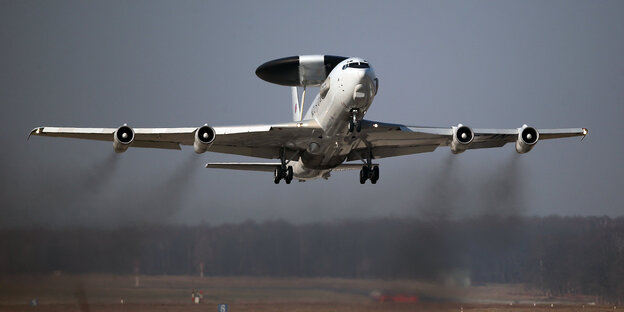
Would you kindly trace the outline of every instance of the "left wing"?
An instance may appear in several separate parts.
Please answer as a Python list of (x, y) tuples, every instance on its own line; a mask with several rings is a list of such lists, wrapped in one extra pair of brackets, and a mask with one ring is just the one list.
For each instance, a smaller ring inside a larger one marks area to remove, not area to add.
[[(107, 141), (113, 142), (117, 152), (123, 152), (129, 147), (139, 147), (173, 149), (180, 149), (180, 145), (194, 145), (196, 152), (203, 152), (207, 151), (272, 159), (279, 158), (283, 152), (285, 160), (296, 160), (301, 151), (306, 148), (313, 138), (321, 134), (321, 129), (314, 120), (280, 124), (225, 127), (216, 127), (212, 128), (207, 126), (199, 127), (171, 128), (130, 128), (125, 125), (119, 128), (85, 128), (63, 127), (39, 127), (32, 130), (29, 136), (33, 135)], [(203, 130), (210, 132), (211, 140), (202, 142), (198, 134)]]
[(547, 129), (536, 129), (525, 125), (521, 128), (511, 129), (471, 129), (462, 125), (445, 128), (410, 126), (362, 120), (361, 143), (348, 155), (348, 161), (354, 160), (365, 159), (371, 154), (374, 159), (435, 151), (438, 146), (450, 146), (453, 153), (460, 153), (468, 149), (490, 148), (499, 147), (511, 142), (515, 142), (517, 151), (521, 153), (528, 152), (539, 140), (581, 136), (585, 136), (589, 131), (585, 128)]

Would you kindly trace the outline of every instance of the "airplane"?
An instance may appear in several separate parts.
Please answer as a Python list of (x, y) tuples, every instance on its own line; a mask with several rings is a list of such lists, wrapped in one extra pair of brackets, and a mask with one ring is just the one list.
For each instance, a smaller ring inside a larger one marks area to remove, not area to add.
[[(520, 154), (530, 152), (539, 140), (580, 136), (585, 137), (588, 133), (587, 128), (539, 129), (525, 125), (518, 128), (504, 129), (474, 129), (462, 124), (449, 127), (425, 127), (381, 122), (363, 119), (379, 90), (379, 80), (369, 62), (361, 58), (330, 55), (302, 55), (282, 58), (266, 62), (258, 67), (255, 73), (260, 78), (268, 82), (291, 87), (293, 121), (279, 124), (268, 124), (241, 126), (212, 127), (207, 124), (197, 127), (169, 128), (133, 128), (125, 124), (116, 128), (37, 127), (32, 130), (30, 135), (113, 141), (114, 152), (121, 153), (132, 147), (171, 149), (181, 150), (180, 145), (193, 145), (195, 153), (214, 152), (280, 160), (272, 163), (206, 163), (205, 168), (212, 168), (273, 172), (273, 182), (278, 185), (282, 179), (289, 185), (293, 179), (303, 181), (321, 178), (328, 179), (333, 171), (359, 170), (359, 182), (364, 185), (368, 179), (374, 185), (380, 179), (379, 166), (374, 160), (397, 156), (430, 152), (441, 146), (449, 146), (452, 153), (458, 154), (470, 149), (501, 147), (508, 143), (515, 143), (516, 151)], [(319, 87), (318, 92), (307, 112), (303, 115), (306, 87)], [(299, 102), (299, 88), (303, 89)]]

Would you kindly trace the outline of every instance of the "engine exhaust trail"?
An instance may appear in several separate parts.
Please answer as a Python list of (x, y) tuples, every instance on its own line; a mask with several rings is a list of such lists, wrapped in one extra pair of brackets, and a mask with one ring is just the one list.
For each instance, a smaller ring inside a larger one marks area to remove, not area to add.
[(491, 176), (487, 178), (481, 186), (479, 191), (482, 201), (481, 214), (504, 217), (509, 217), (522, 215), (526, 210), (524, 199), (526, 195), (526, 189), (524, 185), (524, 170), (522, 170), (520, 157), (518, 154), (514, 154), (498, 168), (494, 172)]
[(90, 167), (84, 170), (82, 175), (79, 179), (79, 186), (83, 187), (86, 192), (96, 193), (101, 191), (102, 187), (109, 182), (117, 170), (119, 159), (119, 154), (111, 153), (104, 159), (95, 163)]
[(181, 209), (183, 200), (190, 194), (194, 182), (194, 178), (200, 171), (201, 166), (200, 163), (201, 158), (194, 154), (190, 154), (190, 156), (174, 168), (171, 169), (171, 173), (167, 176), (165, 180), (157, 180), (152, 178), (153, 183), (134, 185), (129, 188), (123, 197), (123, 203), (118, 198), (116, 205), (123, 208), (123, 223), (144, 223), (159, 224), (166, 223)]
[(436, 220), (443, 220), (451, 218), (456, 208), (456, 204), (461, 191), (461, 187), (456, 175), (456, 155), (449, 153), (442, 161), (438, 167), (431, 173), (431, 181), (423, 188), (425, 191), (419, 204), (421, 212), (421, 216), (425, 219)]

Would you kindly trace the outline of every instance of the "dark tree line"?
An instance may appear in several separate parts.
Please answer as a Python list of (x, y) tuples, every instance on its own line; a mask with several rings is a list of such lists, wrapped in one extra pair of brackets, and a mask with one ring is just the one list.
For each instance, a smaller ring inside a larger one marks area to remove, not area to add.
[(438, 280), (451, 278), (465, 281), (467, 277), (473, 282), (530, 283), (554, 295), (573, 293), (593, 294), (606, 301), (621, 302), (624, 298), (624, 218), (590, 217), (554, 217), (482, 217), (465, 220), (414, 220), (382, 219), (296, 225), (281, 221), (236, 224), (185, 226), (143, 226), (114, 229), (32, 229), (0, 230), (0, 274), (21, 274), (48, 273), (58, 270), (71, 273), (93, 272), (127, 274), (139, 269), (141, 274), (198, 274), (200, 263), (204, 263), (205, 275), (298, 276), (306, 277), (323, 276), (358, 278), (408, 278)]

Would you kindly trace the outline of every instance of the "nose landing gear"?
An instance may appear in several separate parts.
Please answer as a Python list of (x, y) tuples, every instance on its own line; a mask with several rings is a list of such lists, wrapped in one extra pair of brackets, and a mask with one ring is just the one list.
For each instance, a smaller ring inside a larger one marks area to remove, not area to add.
[(357, 109), (352, 109), (351, 112), (351, 117), (349, 123), (349, 132), (353, 132), (355, 131), (360, 132), (361, 130), (361, 121), (356, 119), (359, 112), (359, 110)]

